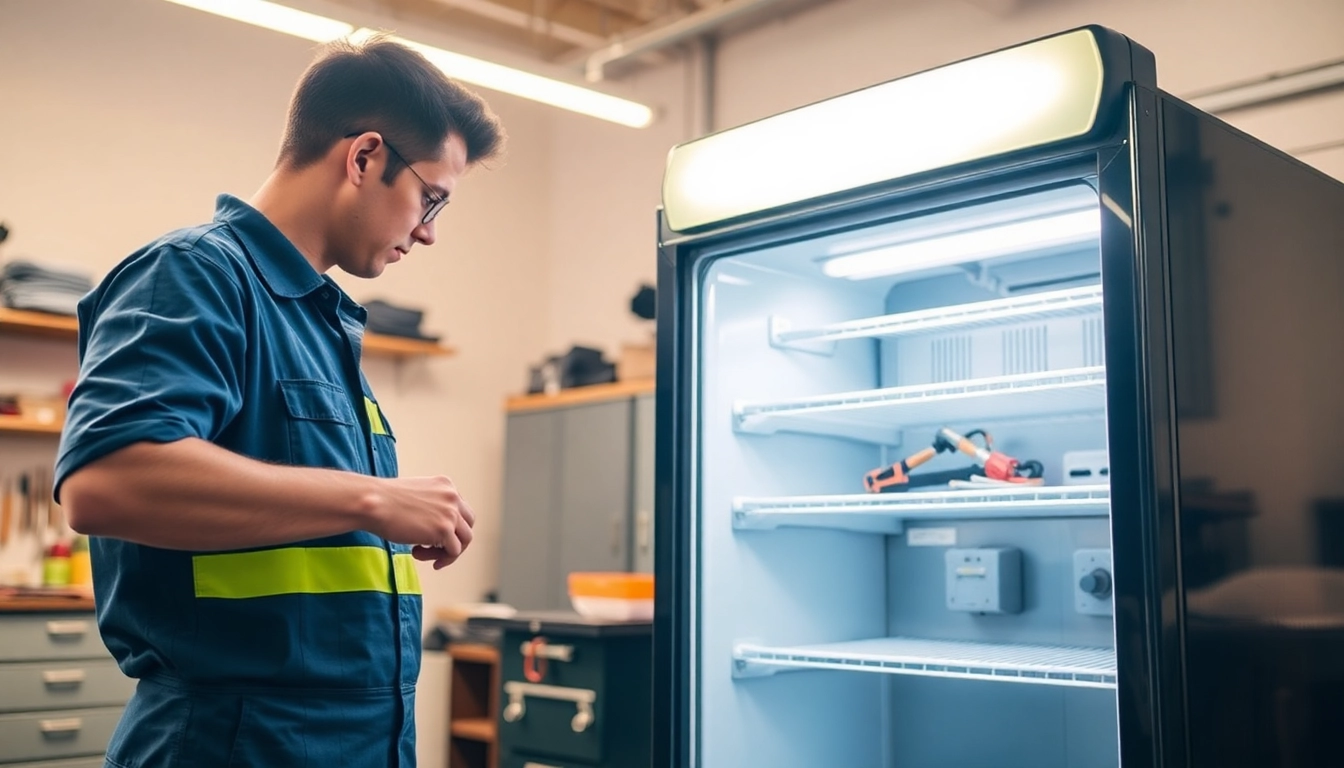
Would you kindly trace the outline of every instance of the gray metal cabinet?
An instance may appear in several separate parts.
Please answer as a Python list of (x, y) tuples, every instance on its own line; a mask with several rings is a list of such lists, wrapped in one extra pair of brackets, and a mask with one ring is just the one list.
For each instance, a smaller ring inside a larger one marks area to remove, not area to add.
[(0, 611), (0, 764), (19, 764), (61, 758), (78, 758), (68, 761), (39, 763), (54, 768), (102, 764), (101, 756), (135, 684), (121, 673), (99, 638), (93, 612), (12, 613)]
[(499, 584), (499, 599), (522, 610), (570, 610), (566, 574), (576, 571), (652, 571), (652, 396), (626, 393), (614, 397), (547, 407), (512, 410), (507, 416)]
[(653, 549), (654, 537), (653, 515), (655, 496), (654, 460), (655, 446), (654, 435), (655, 413), (654, 396), (650, 393), (636, 397), (634, 403), (633, 462), (634, 481), (634, 530), (632, 539), (633, 553), (633, 571), (648, 573), (653, 573)]
[(631, 403), (626, 400), (577, 406), (559, 411), (562, 434), (558, 459), (560, 478), (557, 540), (559, 548), (554, 586), (556, 608), (569, 607), (566, 574), (577, 571), (624, 571), (630, 568), (629, 536), (631, 512)]
[(558, 528), (557, 473), (562, 422), (553, 411), (535, 411), (512, 414), (507, 418), (500, 563), (498, 584), (501, 601), (520, 607), (541, 608), (554, 607), (554, 588), (547, 577), (559, 567), (555, 559), (554, 532)]

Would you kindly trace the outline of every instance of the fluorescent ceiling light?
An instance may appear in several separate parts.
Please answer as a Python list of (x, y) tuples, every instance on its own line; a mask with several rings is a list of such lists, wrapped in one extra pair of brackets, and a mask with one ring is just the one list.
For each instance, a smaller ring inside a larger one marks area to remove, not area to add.
[(167, 0), (173, 3), (321, 43), (325, 43), (351, 34), (355, 30), (352, 25), (264, 0)]
[(929, 269), (1052, 247), (1083, 243), (1098, 238), (1100, 233), (1100, 215), (1096, 208), (1076, 211), (970, 230), (933, 238), (914, 241), (837, 257), (824, 262), (822, 269), (827, 276), (857, 280)]
[[(646, 127), (652, 120), (652, 110), (647, 106), (571, 84), (397, 37), (391, 38), (418, 51), (433, 63), (454, 78), (477, 85), (635, 128)], [(362, 29), (355, 33), (354, 38), (372, 34), (372, 30)]]
[[(450, 76), (461, 81), (635, 128), (644, 128), (652, 122), (653, 112), (650, 107), (586, 88), (401, 38), (393, 37), (397, 41), (415, 49)], [(348, 36), (357, 41), (374, 34), (373, 30), (362, 28), (357, 30), (350, 24), (262, 0), (167, 0), (173, 3), (321, 43)]]

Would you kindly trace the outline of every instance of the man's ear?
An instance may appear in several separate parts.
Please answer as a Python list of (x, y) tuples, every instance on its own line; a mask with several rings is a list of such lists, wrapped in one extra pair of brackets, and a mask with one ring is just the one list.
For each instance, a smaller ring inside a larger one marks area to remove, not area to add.
[(345, 170), (348, 180), (355, 186), (362, 186), (369, 174), (371, 156), (383, 143), (381, 136), (375, 132), (365, 132), (354, 139), (347, 150), (345, 158)]

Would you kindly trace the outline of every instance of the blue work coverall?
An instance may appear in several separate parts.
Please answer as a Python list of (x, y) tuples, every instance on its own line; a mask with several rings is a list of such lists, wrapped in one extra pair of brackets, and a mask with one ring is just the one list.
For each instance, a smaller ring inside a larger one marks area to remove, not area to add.
[[(107, 765), (114, 768), (414, 766), (414, 688), (420, 664), (421, 597), (410, 549), (363, 531), (287, 545), (221, 553), (169, 550), (108, 538), (92, 539), (97, 624), (124, 673), (139, 681), (108, 748)], [(386, 477), (398, 474), (394, 437), (359, 367), (366, 313), (329, 278), (318, 273), (268, 219), (242, 201), (222, 194), (212, 224), (170, 233), (125, 259), (80, 303), (80, 377), (71, 397), (56, 466), (56, 485), (82, 466), (134, 442), (200, 438), (242, 455), (270, 463), (333, 468)]]

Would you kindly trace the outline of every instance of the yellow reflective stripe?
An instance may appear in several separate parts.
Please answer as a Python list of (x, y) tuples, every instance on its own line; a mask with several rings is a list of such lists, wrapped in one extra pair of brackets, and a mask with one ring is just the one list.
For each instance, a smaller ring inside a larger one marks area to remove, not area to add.
[[(200, 555), (192, 557), (196, 598), (240, 599), (290, 594), (320, 594), (354, 592), (393, 593), (385, 549), (371, 546), (296, 548), (295, 547), (240, 553)], [(404, 594), (420, 594), (420, 585), (409, 555), (394, 555), (393, 560), (397, 591)]]
[(397, 592), (401, 594), (416, 595), (422, 594), (421, 586), (413, 557), (409, 554), (395, 554), (393, 560), (394, 570)]
[(364, 401), (369, 423), (371, 427), (372, 434), (377, 435), (386, 435), (388, 432), (383, 421), (378, 405), (368, 397), (364, 397)]

